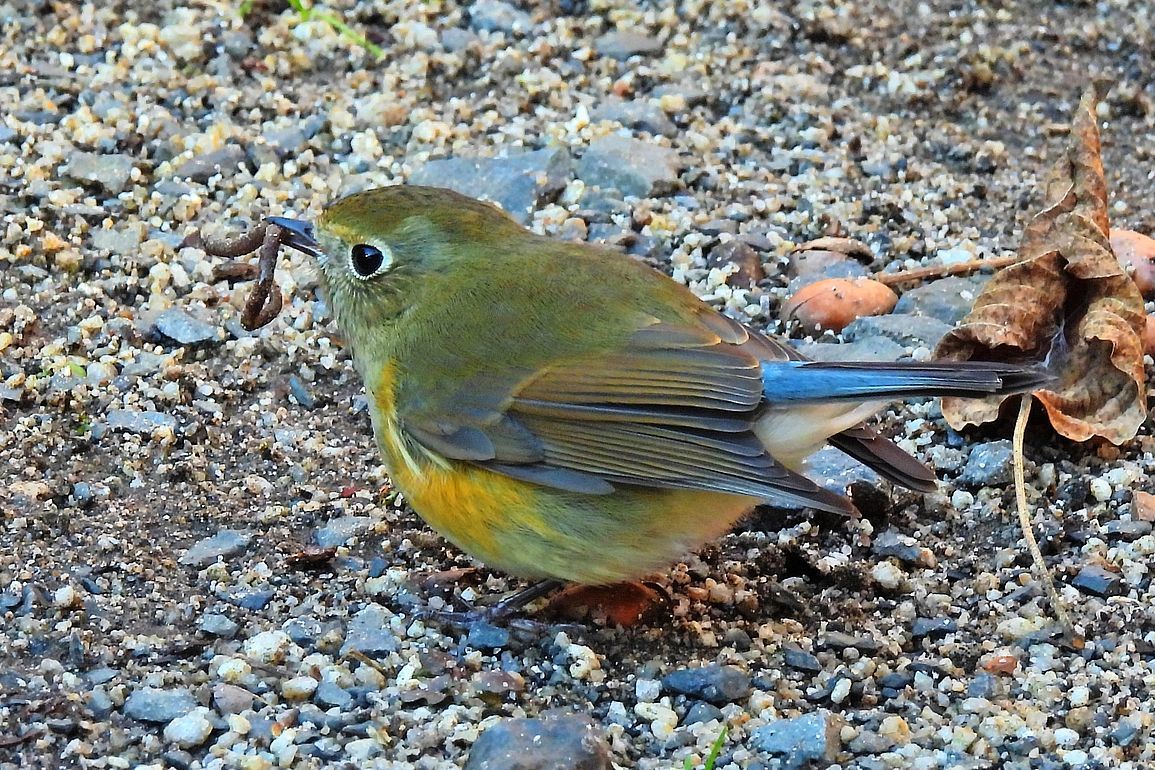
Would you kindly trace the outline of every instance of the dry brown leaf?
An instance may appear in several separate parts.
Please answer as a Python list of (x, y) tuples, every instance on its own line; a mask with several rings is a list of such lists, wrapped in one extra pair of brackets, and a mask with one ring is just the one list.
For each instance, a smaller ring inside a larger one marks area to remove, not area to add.
[[(1110, 248), (1106, 190), (1095, 109), (1101, 93), (1093, 87), (1082, 99), (1073, 119), (1066, 156), (1053, 168), (1045, 188), (1049, 206), (1028, 224), (1019, 253), (1021, 261), (1000, 271), (988, 283), (963, 322), (940, 342), (935, 355), (947, 359), (1017, 360), (1045, 356), (1060, 329), (1060, 381), (1052, 388), (1035, 391), (1057, 433), (1079, 442), (1098, 435), (1116, 444), (1133, 438), (1146, 417), (1142, 335), (1146, 322), (1141, 294)], [(943, 398), (943, 413), (955, 429), (995, 420), (1006, 395), (980, 399)]]

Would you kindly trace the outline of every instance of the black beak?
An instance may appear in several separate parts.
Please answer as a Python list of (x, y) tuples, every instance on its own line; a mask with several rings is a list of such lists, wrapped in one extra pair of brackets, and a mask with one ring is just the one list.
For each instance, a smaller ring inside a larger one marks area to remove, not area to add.
[(303, 221), (284, 217), (267, 217), (266, 222), (277, 226), (283, 230), (284, 234), (281, 240), (283, 244), (316, 258), (320, 258), (324, 256), (323, 252), (314, 235), (314, 230), (311, 224)]

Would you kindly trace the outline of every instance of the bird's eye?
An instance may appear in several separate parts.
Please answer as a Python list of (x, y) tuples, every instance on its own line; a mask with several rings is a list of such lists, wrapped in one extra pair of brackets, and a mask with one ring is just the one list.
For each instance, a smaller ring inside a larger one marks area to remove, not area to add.
[(351, 266), (358, 277), (367, 279), (373, 277), (387, 267), (385, 256), (379, 248), (366, 244), (356, 244), (351, 251)]

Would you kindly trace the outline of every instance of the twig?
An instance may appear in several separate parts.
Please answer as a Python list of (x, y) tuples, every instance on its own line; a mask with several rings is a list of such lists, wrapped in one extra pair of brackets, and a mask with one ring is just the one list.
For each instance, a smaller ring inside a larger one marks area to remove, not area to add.
[(984, 269), (1000, 269), (1022, 261), (1022, 257), (1015, 255), (986, 259), (977, 259), (955, 264), (931, 266), (889, 273), (878, 273), (871, 277), (878, 282), (888, 286), (897, 284), (958, 275), (964, 275), (980, 271)]
[(1033, 533), (1026, 492), (1023, 447), (1025, 430), (1032, 405), (1032, 394), (1024, 393), (1020, 398), (1020, 406), (1013, 433), (1013, 465), (1017, 510), (1020, 525), (1031, 555), (1037, 578), (1042, 582), (1054, 610), (1068, 637), (1073, 640), (1077, 638), (1069, 616), (1055, 586)]

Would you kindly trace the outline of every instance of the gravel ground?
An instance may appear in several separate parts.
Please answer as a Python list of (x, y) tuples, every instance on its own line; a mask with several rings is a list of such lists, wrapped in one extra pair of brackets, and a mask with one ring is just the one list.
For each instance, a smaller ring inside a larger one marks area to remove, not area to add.
[[(616, 1), (331, 4), (385, 50), (380, 62), (324, 24), (260, 0), (243, 23), (229, 2), (76, 3), (0, 0), (0, 516), (0, 767), (399, 768), (511, 767), (510, 750), (530, 767), (698, 767), (724, 725), (729, 731), (716, 767), (969, 768), (1151, 767), (1155, 760), (1155, 619), (1151, 578), (1153, 443), (1149, 430), (1121, 448), (1063, 443), (1040, 425), (1027, 454), (1043, 547), (1087, 646), (1064, 646), (1034, 585), (1007, 489), (1008, 427), (962, 437), (947, 429), (934, 402), (898, 406), (883, 417), (886, 429), (940, 470), (940, 494), (907, 495), (827, 454), (815, 471), (854, 492), (867, 517), (854, 523), (767, 508), (719, 543), (653, 579), (664, 600), (647, 621), (624, 631), (596, 616), (565, 626), (541, 622), (458, 628), (416, 618), (420, 608), (461, 607), (520, 586), (449, 549), (396, 498), (376, 457), (357, 380), (307, 265), (291, 255), (278, 277), (290, 300), (275, 323), (251, 335), (237, 321), (247, 286), (210, 282), (215, 261), (178, 244), (191, 226), (235, 233), (264, 214), (314, 215), (338, 194), (403, 179), (458, 187), (496, 200), (539, 232), (609, 243), (651, 261), (740, 319), (775, 331), (781, 300), (814, 275), (838, 275), (1008, 253), (1039, 201), (1038, 182), (1062, 145), (1065, 122), (1090, 76), (1107, 75), (1116, 85), (1101, 111), (1114, 224), (1152, 233), (1155, 37), (1145, 2), (686, 2), (671, 10)], [(906, 293), (896, 321), (864, 321), (844, 335), (855, 356), (924, 356), (971, 299), (979, 281), (950, 279)], [(836, 228), (869, 244), (875, 261), (790, 262), (792, 246)], [(800, 343), (817, 355), (847, 355), (831, 335)]]

